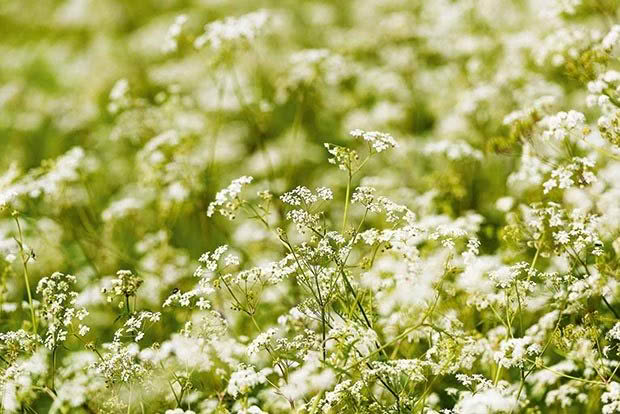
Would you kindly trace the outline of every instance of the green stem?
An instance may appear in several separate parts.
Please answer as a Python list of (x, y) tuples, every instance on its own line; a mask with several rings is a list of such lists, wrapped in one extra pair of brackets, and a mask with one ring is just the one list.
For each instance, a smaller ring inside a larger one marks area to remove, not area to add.
[(500, 364), (498, 364), (498, 365), (494, 379), (493, 384), (496, 386), (499, 380), (500, 374), (502, 369), (502, 365)]
[(53, 350), (52, 351), (52, 363), (51, 382), (51, 389), (55, 394), (55, 380), (56, 362), (57, 346), (54, 346)]
[(127, 295), (125, 295), (125, 306), (128, 316), (129, 318), (131, 314), (131, 313), (129, 301), (129, 296)]
[(345, 201), (344, 212), (343, 216), (342, 233), (344, 234), (346, 227), (347, 218), (349, 205), (350, 192), (351, 188), (351, 185), (352, 177), (350, 169), (348, 172), (348, 179), (347, 183)]
[(31, 316), (33, 333), (36, 334), (37, 330), (37, 324), (35, 314), (33, 301), (29, 281), (29, 275), (27, 265), (28, 258), (26, 256), (24, 252), (23, 245), (23, 235), (20, 223), (16, 213), (14, 213), (13, 216), (16, 223), (18, 229), (19, 239), (19, 248), (20, 256), (22, 263), (24, 271), (24, 279), (26, 287)]
[(251, 315), (251, 319), (254, 325), (260, 334), (261, 330), (261, 329), (256, 320), (254, 316), (255, 315)]

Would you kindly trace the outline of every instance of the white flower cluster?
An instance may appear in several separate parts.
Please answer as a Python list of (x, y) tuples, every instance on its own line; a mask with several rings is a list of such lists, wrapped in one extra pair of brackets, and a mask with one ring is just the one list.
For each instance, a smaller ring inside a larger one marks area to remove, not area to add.
[(563, 255), (570, 254), (576, 254), (586, 249), (590, 249), (591, 254), (600, 255), (603, 253), (602, 248), (603, 244), (597, 232), (598, 224), (598, 216), (586, 213), (578, 208), (568, 212), (562, 208), (559, 204), (553, 202), (549, 202), (545, 205), (537, 206), (531, 211), (532, 215), (526, 224), (532, 229), (532, 235), (534, 240), (542, 240), (546, 235), (550, 236), (555, 247), (557, 254)]
[[(73, 0), (66, 2), (18, 2), (2, 9), (3, 30), (0, 101), (0, 412), (90, 413), (395, 414), (620, 413), (620, 179), (620, 29), (616, 0), (323, 1), (279, 2), (277, 10), (261, 10), (251, 3), (204, 0), (130, 2)], [(334, 136), (334, 143), (321, 143), (322, 136)], [(323, 168), (325, 159), (338, 168)], [(68, 268), (75, 276), (56, 272)]]
[(117, 330), (114, 335), (114, 342), (120, 342), (121, 338), (125, 336), (129, 336), (136, 342), (140, 341), (144, 336), (144, 330), (146, 322), (156, 323), (159, 322), (161, 315), (159, 312), (141, 311), (131, 315), (125, 323), (123, 327)]
[(129, 82), (126, 78), (118, 79), (111, 89), (108, 96), (110, 101), (107, 107), (108, 111), (112, 114), (116, 114), (122, 110), (127, 108), (131, 105), (131, 100), (129, 94)]
[(581, 112), (572, 110), (568, 112), (561, 111), (554, 115), (547, 116), (540, 121), (540, 125), (545, 129), (542, 134), (542, 138), (545, 140), (555, 139), (560, 141), (573, 136), (576, 133), (582, 133), (584, 129), (585, 117)]
[[(112, 279), (108, 286), (102, 288), (102, 292), (106, 297), (107, 302), (110, 303), (117, 299), (125, 299), (136, 295), (137, 291), (143, 282), (143, 279), (136, 275), (131, 270), (120, 270), (116, 272), (116, 277)], [(123, 307), (124, 303), (119, 301), (119, 307)]]
[[(67, 185), (78, 182), (82, 179), (82, 172), (86, 172), (92, 165), (88, 166), (86, 154), (83, 148), (79, 147), (74, 147), (50, 163), (44, 168), (35, 169), (20, 179), (14, 182), (0, 187), (0, 208), (22, 197), (38, 198), (43, 195), (47, 197), (57, 197)], [(78, 200), (71, 200), (75, 202)]]
[(562, 14), (573, 15), (575, 14), (577, 10), (582, 4), (584, 0), (552, 0), (543, 6), (543, 15), (552, 18), (556, 17)]
[(605, 404), (602, 408), (602, 414), (611, 414), (615, 413), (620, 412), (620, 383), (614, 381), (610, 383), (607, 387), (606, 391), (601, 395), (601, 401)]
[(349, 346), (354, 346), (357, 354), (354, 358), (358, 358), (367, 356), (376, 349), (377, 336), (375, 331), (367, 327), (347, 321), (334, 326), (329, 332), (329, 337), (341, 340), (345, 344)]
[(587, 105), (591, 107), (596, 105), (603, 108), (613, 108), (611, 105), (611, 97), (617, 97), (620, 93), (618, 89), (620, 86), (620, 72), (615, 70), (610, 70), (599, 75), (597, 79), (589, 82), (587, 86), (589, 94), (586, 99)]
[(230, 220), (234, 219), (235, 215), (234, 216), (235, 211), (239, 208), (242, 202), (239, 198), (239, 196), (244, 186), (248, 185), (253, 181), (253, 177), (249, 176), (242, 176), (232, 181), (230, 185), (217, 193), (214, 201), (209, 204), (207, 211), (207, 216), (210, 217), (217, 211), (218, 212)]
[(608, 331), (606, 335), (606, 337), (610, 340), (614, 340), (620, 342), (620, 322), (617, 322), (613, 327), (613, 328)]
[(109, 344), (104, 344), (104, 348), (108, 351), (102, 357), (99, 361), (95, 362), (91, 365), (91, 369), (96, 373), (104, 378), (108, 386), (113, 386), (118, 383), (129, 383), (142, 380), (147, 375), (148, 371), (139, 359), (139, 346), (135, 343), (131, 343), (126, 345), (116, 341)]
[(133, 213), (137, 212), (144, 208), (145, 203), (144, 200), (131, 196), (111, 202), (106, 209), (102, 211), (101, 216), (102, 220), (109, 222), (122, 219), (129, 216)]
[(503, 118), (503, 125), (515, 125), (519, 123), (531, 122), (537, 118), (541, 114), (547, 113), (550, 108), (556, 103), (557, 99), (555, 96), (549, 95), (545, 95), (537, 99), (527, 107), (511, 112)]
[(32, 353), (36, 348), (36, 346), (39, 342), (39, 338), (36, 336), (22, 329), (0, 333), (0, 349), (4, 358), (10, 363), (15, 362), (22, 353)]
[(237, 397), (239, 394), (243, 395), (251, 391), (252, 388), (267, 381), (267, 376), (271, 374), (272, 370), (268, 368), (265, 368), (257, 372), (253, 366), (240, 364), (237, 368), (231, 375), (226, 389), (227, 393), (233, 397)]
[(521, 275), (525, 274), (529, 279), (536, 273), (527, 262), (521, 262), (510, 266), (504, 266), (498, 269), (489, 272), (489, 278), (495, 283), (496, 287), (504, 289), (512, 287)]
[(324, 412), (329, 412), (332, 408), (337, 407), (342, 400), (352, 397), (357, 399), (361, 399), (361, 390), (363, 386), (362, 380), (354, 383), (348, 379), (337, 384), (332, 391), (327, 392), (323, 398), (318, 403), (318, 407)]
[(596, 164), (592, 159), (579, 157), (574, 157), (571, 163), (562, 166), (551, 171), (551, 178), (543, 183), (544, 193), (548, 194), (553, 188), (566, 189), (576, 186), (582, 188), (593, 183), (597, 180), (596, 176), (592, 170)]
[(162, 46), (162, 52), (167, 53), (176, 52), (178, 48), (178, 38), (182, 31), (183, 27), (188, 20), (186, 15), (180, 15), (175, 18), (174, 23), (170, 26), (166, 34), (164, 42)]
[(374, 192), (375, 194), (376, 189), (371, 187), (365, 186), (360, 186), (355, 189), (352, 196), (352, 202), (362, 204), (366, 206), (371, 206), (375, 198)]
[(165, 411), (165, 414), (196, 414), (195, 411), (191, 410), (185, 410), (181, 408), (177, 408), (175, 409), (169, 409)]
[(382, 152), (390, 148), (394, 148), (398, 147), (398, 144), (394, 138), (390, 134), (376, 131), (366, 131), (359, 129), (355, 129), (350, 131), (350, 135), (355, 138), (361, 138), (365, 141), (369, 143), (376, 152)]
[(258, 11), (250, 13), (237, 17), (228, 17), (223, 20), (218, 20), (204, 26), (205, 32), (194, 41), (195, 48), (201, 48), (208, 43), (215, 49), (219, 49), (225, 46), (232, 45), (242, 42), (249, 42), (255, 39), (269, 20), (271, 14), (266, 10), (258, 10)]
[(248, 356), (252, 357), (257, 355), (260, 350), (266, 347), (277, 334), (277, 329), (271, 328), (266, 331), (258, 335), (247, 348), (247, 352)]
[(579, 26), (571, 25), (564, 25), (549, 31), (547, 35), (536, 44), (533, 52), (536, 63), (541, 66), (549, 63), (555, 67), (559, 67), (563, 65), (569, 60), (578, 58), (581, 50), (585, 50), (594, 42), (600, 40), (602, 34), (597, 30), (587, 30)]
[(316, 194), (306, 187), (302, 186), (298, 186), (293, 190), (287, 192), (281, 196), (281, 200), (285, 203), (294, 206), (299, 206), (303, 204), (307, 206), (314, 204), (320, 200), (327, 201), (333, 199), (333, 193), (330, 188), (322, 187), (316, 188)]
[(463, 393), (460, 400), (451, 412), (457, 414), (475, 413), (484, 414), (504, 413), (513, 411), (518, 407), (518, 403), (515, 398), (507, 392), (500, 389), (490, 389), (477, 393)]
[[(41, 307), (42, 315), (47, 324), (47, 331), (45, 337), (45, 346), (52, 351), (65, 341), (69, 332), (68, 329), (72, 324), (74, 320), (82, 321), (88, 315), (88, 311), (84, 308), (78, 307), (76, 305), (78, 293), (72, 289), (72, 285), (76, 283), (76, 277), (56, 272), (50, 276), (41, 279), (37, 286), (36, 292), (41, 295), (42, 299)], [(87, 326), (80, 324), (78, 328), (79, 335), (83, 336), (90, 330)]]
[(615, 47), (620, 44), (620, 24), (614, 24), (611, 28), (607, 35), (602, 39), (601, 44), (602, 48), (609, 53), (611, 53)]
[(354, 150), (344, 147), (328, 143), (324, 143), (324, 147), (326, 148), (328, 152), (331, 156), (328, 160), (329, 164), (337, 165), (339, 169), (343, 171), (352, 170), (359, 159), (358, 154)]
[(524, 367), (528, 359), (534, 359), (540, 354), (542, 347), (538, 344), (533, 342), (533, 338), (527, 336), (522, 338), (511, 338), (501, 341), (500, 346), (500, 350), (494, 354), (494, 358), (497, 363), (507, 368), (514, 367)]
[(325, 82), (330, 85), (336, 85), (344, 79), (348, 77), (352, 71), (343, 57), (327, 49), (307, 49), (292, 54), (289, 60), (291, 65), (291, 69), (286, 87), (290, 89), (297, 88), (301, 86), (312, 86), (319, 79), (325, 79)]
[(472, 147), (466, 141), (442, 140), (434, 141), (425, 146), (423, 152), (427, 155), (433, 155), (437, 154), (445, 156), (450, 160), (458, 160), (470, 158), (472, 159), (481, 160), (483, 156), (482, 152)]
[(214, 273), (218, 267), (218, 262), (223, 255), (225, 253), (229, 250), (227, 245), (222, 245), (217, 248), (212, 252), (205, 252), (200, 256), (199, 261), (201, 264), (194, 273), (194, 277), (202, 277), (206, 276), (205, 272)]

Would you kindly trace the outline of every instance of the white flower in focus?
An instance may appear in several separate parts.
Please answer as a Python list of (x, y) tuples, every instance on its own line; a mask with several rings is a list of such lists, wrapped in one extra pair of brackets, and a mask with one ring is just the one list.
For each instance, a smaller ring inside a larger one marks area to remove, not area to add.
[(253, 177), (249, 176), (243, 176), (234, 180), (233, 180), (229, 186), (221, 190), (217, 193), (214, 201), (209, 204), (207, 211), (207, 216), (210, 217), (217, 211), (230, 220), (234, 219), (234, 212), (238, 209), (242, 202), (238, 197), (244, 186), (249, 184), (253, 181)]
[(545, 129), (542, 134), (542, 138), (545, 140), (555, 139), (553, 140), (563, 140), (569, 137), (574, 133), (583, 131), (585, 126), (585, 116), (580, 112), (572, 110), (568, 112), (559, 112), (554, 115), (547, 116), (540, 121), (540, 125), (544, 127)]
[(354, 130), (350, 131), (350, 135), (355, 138), (361, 138), (370, 144), (375, 151), (379, 153), (386, 150), (390, 148), (395, 148), (399, 146), (396, 141), (390, 134), (376, 131), (366, 131), (359, 129)]

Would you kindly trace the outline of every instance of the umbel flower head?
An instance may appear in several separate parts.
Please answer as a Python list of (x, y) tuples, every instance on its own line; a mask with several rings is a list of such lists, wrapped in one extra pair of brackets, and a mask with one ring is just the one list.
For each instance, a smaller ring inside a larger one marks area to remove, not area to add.
[(211, 217), (216, 211), (232, 221), (235, 217), (234, 212), (242, 205), (243, 200), (238, 197), (244, 187), (253, 181), (253, 177), (249, 176), (242, 176), (232, 181), (230, 185), (217, 193), (214, 201), (209, 204), (207, 211), (207, 216)]
[(359, 129), (355, 129), (350, 131), (350, 135), (355, 138), (360, 138), (369, 143), (374, 150), (379, 153), (384, 151), (390, 148), (397, 148), (398, 144), (394, 138), (390, 134), (376, 131), (366, 131)]
[(620, 414), (620, 17), (617, 0), (277, 1), (269, 12), (248, 1), (97, 0), (23, 1), (2, 7), (0, 110), (0, 414), (34, 413), (177, 414)]
[[(37, 286), (36, 292), (42, 296), (41, 307), (42, 316), (47, 325), (47, 332), (45, 338), (45, 344), (49, 349), (53, 349), (66, 340), (71, 326), (74, 320), (82, 321), (89, 313), (85, 308), (77, 307), (76, 304), (78, 293), (71, 288), (77, 279), (72, 275), (66, 275), (59, 272), (55, 272), (50, 276), (40, 280)], [(78, 333), (82, 336), (88, 332), (88, 327), (80, 324)]]
[[(102, 292), (106, 297), (107, 302), (111, 303), (113, 301), (120, 298), (122, 299), (131, 297), (136, 295), (138, 288), (142, 285), (143, 281), (142, 279), (129, 270), (120, 270), (116, 272), (116, 277), (110, 282), (109, 286), (102, 288)], [(119, 306), (122, 307), (124, 303), (120, 302)]]

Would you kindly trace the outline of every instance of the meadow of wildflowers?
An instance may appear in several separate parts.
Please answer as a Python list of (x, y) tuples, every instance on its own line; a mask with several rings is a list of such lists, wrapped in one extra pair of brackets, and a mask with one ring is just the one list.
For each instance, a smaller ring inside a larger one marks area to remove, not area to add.
[(0, 8), (0, 413), (316, 414), (320, 413), (469, 414), (620, 413), (620, 3), (616, 0), (4, 0)]

